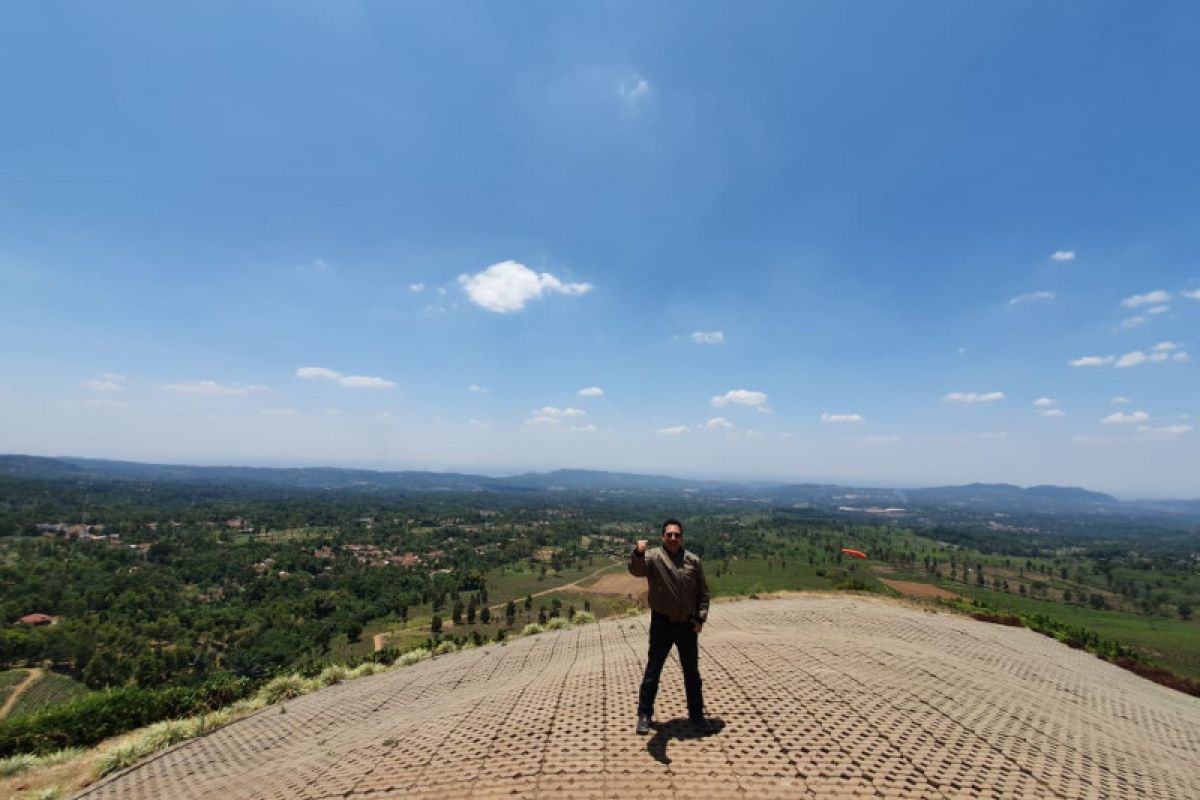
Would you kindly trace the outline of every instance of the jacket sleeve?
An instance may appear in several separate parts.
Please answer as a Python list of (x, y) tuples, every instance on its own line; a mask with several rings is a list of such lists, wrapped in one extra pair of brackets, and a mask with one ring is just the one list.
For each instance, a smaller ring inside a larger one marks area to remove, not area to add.
[(649, 557), (648, 552), (639, 555), (635, 548), (630, 557), (628, 568), (629, 573), (637, 577), (648, 577), (648, 567), (647, 562)]
[(696, 617), (700, 624), (706, 623), (709, 610), (710, 600), (710, 591), (704, 573), (701, 561), (697, 561), (696, 568), (697, 581), (696, 586), (697, 595), (696, 600)]

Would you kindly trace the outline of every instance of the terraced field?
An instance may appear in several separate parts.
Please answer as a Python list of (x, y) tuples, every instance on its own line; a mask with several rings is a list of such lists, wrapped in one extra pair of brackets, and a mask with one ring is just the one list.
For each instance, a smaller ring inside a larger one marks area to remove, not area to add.
[(81, 793), (83, 798), (275, 798), (642, 797), (1200, 798), (1200, 700), (1166, 689), (1030, 631), (986, 624), (880, 599), (845, 596), (813, 596), (717, 604), (702, 637), (701, 665), (710, 717), (718, 721), (716, 732), (699, 737), (682, 719), (686, 709), (677, 663), (667, 664), (653, 736), (634, 735), (636, 696), (647, 644), (646, 617), (615, 620), (464, 652), (341, 685), (260, 712), (213, 734), (181, 745)]

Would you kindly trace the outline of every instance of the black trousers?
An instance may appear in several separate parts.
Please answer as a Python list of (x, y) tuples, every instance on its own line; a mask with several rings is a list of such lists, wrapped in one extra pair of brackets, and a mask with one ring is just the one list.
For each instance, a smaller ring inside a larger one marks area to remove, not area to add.
[(703, 717), (704, 706), (701, 680), (698, 665), (698, 637), (692, 622), (674, 623), (666, 616), (652, 611), (649, 638), (649, 654), (639, 695), (638, 714), (652, 716), (662, 669), (673, 645), (677, 648), (684, 678), (689, 717), (694, 719)]

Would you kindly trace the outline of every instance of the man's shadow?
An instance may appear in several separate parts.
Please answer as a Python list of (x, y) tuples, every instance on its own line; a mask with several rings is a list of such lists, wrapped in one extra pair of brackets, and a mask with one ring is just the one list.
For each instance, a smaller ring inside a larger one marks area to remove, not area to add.
[(717, 718), (709, 718), (710, 729), (706, 731), (699, 731), (694, 728), (690, 721), (685, 718), (677, 718), (664, 723), (651, 723), (655, 733), (647, 743), (647, 752), (657, 761), (665, 765), (671, 761), (667, 754), (668, 743), (672, 740), (692, 740), (706, 738), (720, 733), (725, 726), (725, 722)]

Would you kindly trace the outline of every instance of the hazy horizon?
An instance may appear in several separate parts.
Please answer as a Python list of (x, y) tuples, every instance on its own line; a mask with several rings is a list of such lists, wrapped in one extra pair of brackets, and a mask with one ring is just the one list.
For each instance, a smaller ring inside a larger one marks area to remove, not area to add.
[(279, 8), (216, 3), (196, 7), (12, 3), (0, 10), (0, 84), (11, 123), (0, 130), (0, 377), (0, 451), (182, 463), (372, 464), (400, 468), (493, 472), (577, 468), (783, 480), (908, 487), (983, 482), (1080, 486), (1126, 497), (1200, 497), (1196, 349), (1200, 344), (1200, 160), (1196, 5), (712, 4), (706, 3), (302, 5)]

